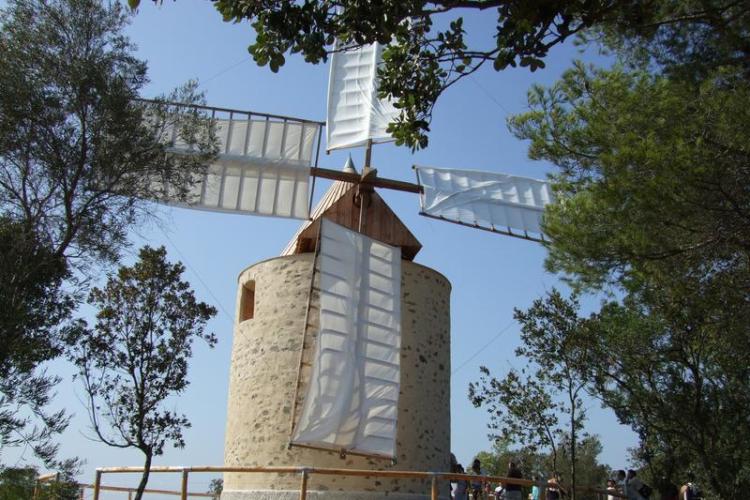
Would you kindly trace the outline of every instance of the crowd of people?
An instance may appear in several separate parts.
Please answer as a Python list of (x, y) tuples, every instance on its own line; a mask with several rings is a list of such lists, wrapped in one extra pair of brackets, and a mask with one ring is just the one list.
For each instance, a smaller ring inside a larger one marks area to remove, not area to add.
[[(530, 477), (535, 484), (531, 486), (527, 497), (522, 493), (530, 488), (509, 482), (501, 483), (493, 489), (491, 483), (478, 479), (466, 478), (452, 481), (452, 499), (457, 500), (488, 500), (492, 498), (499, 500), (563, 500), (569, 496), (563, 485), (560, 475), (554, 474), (546, 480), (539, 476)], [(607, 500), (617, 500), (624, 495), (627, 500), (649, 500), (658, 498), (662, 500), (700, 500), (704, 498), (693, 474), (688, 473), (686, 482), (680, 487), (665, 479), (661, 480), (656, 491), (650, 486), (642, 481), (635, 470), (618, 470), (606, 483)], [(451, 468), (453, 473), (474, 476), (488, 476), (479, 459), (475, 459), (467, 472), (451, 453)], [(518, 465), (512, 458), (508, 464), (507, 472), (503, 475), (508, 478), (525, 479)]]
[[(461, 479), (453, 481), (452, 498), (456, 500), (487, 500), (491, 498), (506, 500), (527, 500), (523, 495), (524, 488), (520, 484), (510, 483), (501, 483), (492, 490), (491, 484), (478, 479)], [(553, 476), (548, 479), (544, 497), (540, 496), (542, 489), (537, 485), (531, 486), (531, 492), (528, 496), (528, 500), (561, 500), (565, 495), (565, 491), (561, 486), (560, 476)], [(455, 461), (455, 457), (451, 456), (452, 462), (452, 472), (459, 474), (466, 474), (476, 476), (484, 476), (488, 475), (482, 467), (479, 459), (475, 458), (469, 471), (465, 471), (464, 467)], [(518, 465), (514, 460), (510, 460), (504, 477), (518, 479), (525, 479)], [(541, 477), (533, 476), (533, 481), (538, 483), (542, 481)]]
[[(628, 470), (627, 473), (623, 470), (618, 470), (614, 478), (607, 480), (607, 491), (616, 492), (626, 496), (628, 500), (649, 500), (657, 496), (661, 500), (701, 500), (704, 498), (701, 490), (697, 484), (693, 473), (687, 473), (687, 480), (682, 486), (678, 486), (665, 478), (661, 480), (656, 492), (649, 486), (639, 479), (635, 470)], [(607, 500), (616, 500), (617, 497), (610, 495)]]

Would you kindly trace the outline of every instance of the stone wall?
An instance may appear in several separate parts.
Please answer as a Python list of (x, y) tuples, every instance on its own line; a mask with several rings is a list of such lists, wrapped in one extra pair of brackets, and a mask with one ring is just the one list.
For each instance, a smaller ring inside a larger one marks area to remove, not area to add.
[[(276, 258), (256, 264), (242, 272), (239, 278), (237, 306), (239, 312), (243, 286), (252, 281), (255, 289), (254, 318), (235, 324), (225, 444), (225, 466), (306, 466), (363, 469), (385, 469), (431, 471), (447, 471), (449, 467), (450, 439), (450, 284), (442, 275), (426, 267), (402, 260), (402, 331), (401, 388), (398, 419), (397, 462), (349, 455), (343, 458), (337, 453), (288, 446), (302, 337), (307, 309), (313, 254), (301, 254)], [(429, 493), (429, 481), (312, 475), (308, 483), (309, 489), (340, 498), (380, 497), (388, 491), (393, 498), (412, 498)], [(226, 473), (223, 499), (286, 498), (289, 491), (299, 491), (299, 475), (242, 474)], [(308, 334), (304, 344), (302, 373), (295, 419), (299, 415), (310, 372), (317, 328), (318, 297), (314, 290)], [(447, 482), (440, 491), (448, 498)], [(333, 492), (351, 492), (350, 497)]]

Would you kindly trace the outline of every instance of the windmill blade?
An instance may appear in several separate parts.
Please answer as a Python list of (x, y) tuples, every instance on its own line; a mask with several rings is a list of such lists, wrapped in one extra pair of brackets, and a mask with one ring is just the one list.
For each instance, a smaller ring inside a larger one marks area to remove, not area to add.
[[(283, 116), (212, 107), (173, 104), (169, 106), (183, 106), (199, 110), (212, 120), (219, 143), (219, 154), (202, 175), (195, 179), (187, 203), (174, 199), (159, 200), (166, 203), (189, 208), (214, 211), (307, 219), (309, 215), (309, 173), (314, 158), (317, 163), (322, 123)], [(193, 152), (179, 130), (179, 125), (172, 125), (165, 130), (164, 136), (170, 145), (169, 151), (174, 154), (189, 154)]]
[(390, 458), (395, 458), (400, 376), (401, 316), (401, 250), (322, 218), (321, 249), (319, 259), (320, 284), (319, 331), (312, 371), (300, 417), (292, 437), (292, 444), (311, 446)]
[(390, 100), (382, 100), (378, 98), (377, 69), (382, 60), (382, 45), (376, 43), (347, 49), (336, 41), (331, 59), (328, 93), (327, 134), (327, 151), (364, 145), (371, 141), (375, 144), (394, 140), (386, 131), (387, 126), (399, 113)]
[(414, 166), (417, 176), (417, 181), (422, 189), (420, 199), (421, 215), (494, 232), (541, 242), (545, 241), (541, 226), (541, 221), (545, 205), (555, 201), (550, 185), (546, 181), (500, 173), (454, 169), (444, 169), (418, 166)]

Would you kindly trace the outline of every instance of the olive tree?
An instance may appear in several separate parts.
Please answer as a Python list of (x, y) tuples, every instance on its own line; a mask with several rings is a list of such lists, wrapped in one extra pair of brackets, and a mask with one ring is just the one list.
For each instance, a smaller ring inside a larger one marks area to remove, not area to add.
[[(155, 212), (149, 200), (162, 198), (167, 192), (177, 200), (187, 195), (194, 173), (199, 172), (217, 150), (211, 122), (194, 109), (166, 105), (166, 101), (203, 102), (193, 82), (154, 102), (140, 101), (140, 93), (148, 81), (146, 64), (134, 56), (134, 47), (123, 33), (131, 13), (118, 3), (92, 0), (10, 0), (0, 12), (0, 252), (0, 449), (29, 444), (48, 467), (54, 465), (55, 448), (52, 438), (67, 426), (65, 414), (46, 411), (56, 379), (45, 374), (41, 365), (61, 354), (72, 331), (80, 327), (71, 317), (86, 290), (88, 279), (104, 266), (115, 263), (127, 241), (128, 229)], [(171, 130), (196, 152), (190, 156), (170, 155)]]

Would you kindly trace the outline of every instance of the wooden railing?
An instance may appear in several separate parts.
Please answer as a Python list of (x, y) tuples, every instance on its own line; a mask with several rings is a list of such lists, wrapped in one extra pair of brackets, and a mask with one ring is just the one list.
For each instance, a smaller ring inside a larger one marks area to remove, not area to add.
[[(99, 491), (104, 491), (128, 493), (128, 500), (132, 499), (132, 494), (137, 492), (137, 488), (129, 487), (105, 485), (99, 485)], [(160, 495), (183, 496), (182, 491), (172, 490), (147, 488), (144, 489), (144, 493), (156, 494)], [(198, 497), (215, 499), (218, 500), (219, 495), (202, 492), (201, 493), (187, 491), (187, 498)], [(81, 492), (81, 499), (84, 498), (83, 492), (87, 489), (95, 490), (95, 485), (83, 483), (79, 483), (78, 486)]]
[[(310, 467), (240, 467), (206, 466), (180, 467), (156, 466), (150, 468), (150, 473), (181, 473), (181, 487), (179, 493), (182, 500), (187, 500), (189, 495), (196, 495), (188, 492), (189, 473), (255, 473), (300, 474), (300, 500), (306, 500), (308, 488), (307, 484), (310, 476), (314, 474), (325, 475), (414, 479), (431, 480), (431, 500), (439, 500), (439, 481), (450, 481), (463, 480), (486, 483), (501, 483), (505, 486), (511, 484), (525, 486), (538, 486), (542, 492), (541, 498), (545, 498), (544, 492), (549, 487), (568, 489), (566, 485), (558, 485), (554, 483), (535, 482), (530, 480), (497, 476), (483, 476), (437, 472), (427, 472), (384, 470), (345, 469)], [(104, 487), (101, 482), (103, 474), (142, 473), (144, 469), (140, 467), (106, 467), (97, 469), (93, 487), (94, 491), (94, 500), (99, 500), (100, 492), (113, 487)], [(576, 487), (576, 491), (591, 493), (606, 499), (607, 495), (617, 498), (628, 498), (622, 494), (588, 486)], [(207, 494), (198, 494), (203, 497)]]

